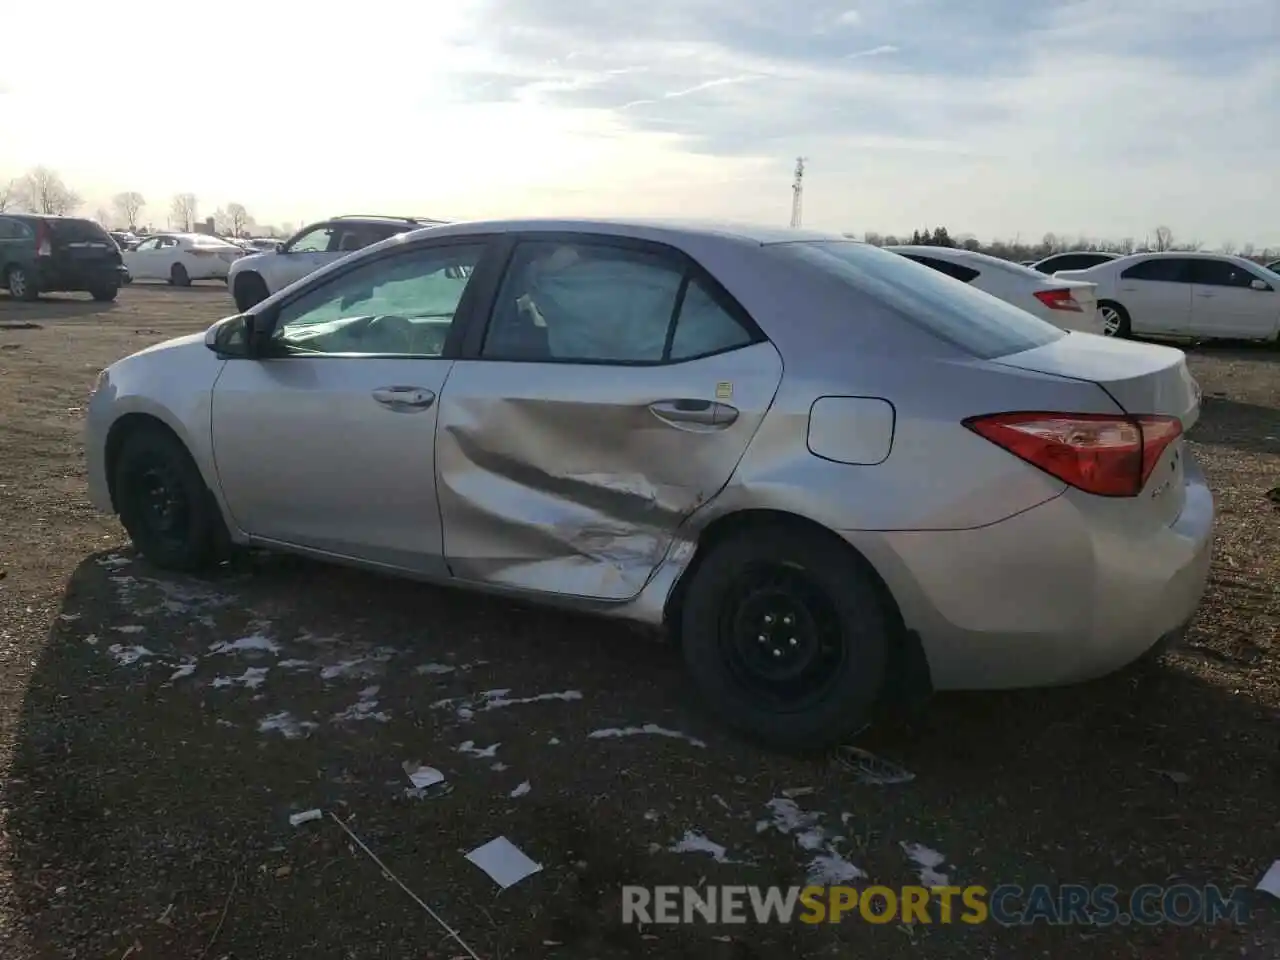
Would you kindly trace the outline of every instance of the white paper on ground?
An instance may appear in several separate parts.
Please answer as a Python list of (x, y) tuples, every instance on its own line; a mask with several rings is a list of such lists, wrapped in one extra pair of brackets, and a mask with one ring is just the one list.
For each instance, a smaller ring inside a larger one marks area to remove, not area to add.
[(321, 819), (323, 815), (320, 809), (311, 809), (289, 816), (290, 824), (295, 827), (308, 822)]
[(541, 871), (543, 867), (529, 858), (505, 837), (498, 837), (468, 853), (465, 858), (484, 871), (503, 889), (507, 889), (526, 877)]
[(424, 789), (444, 781), (445, 777), (443, 773), (436, 769), (416, 762), (406, 761), (402, 763), (402, 768), (416, 789)]
[(1280, 898), (1280, 860), (1276, 860), (1271, 866), (1256, 887), (1258, 891), (1267, 893), (1275, 897)]

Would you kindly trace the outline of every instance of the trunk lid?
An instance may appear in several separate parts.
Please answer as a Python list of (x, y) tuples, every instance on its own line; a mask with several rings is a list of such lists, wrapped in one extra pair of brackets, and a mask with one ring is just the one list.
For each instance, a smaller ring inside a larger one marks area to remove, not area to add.
[(1188, 370), (1183, 352), (1174, 348), (1070, 333), (1063, 337), (1038, 348), (992, 360), (1000, 365), (1095, 383), (1106, 391), (1125, 412), (1134, 415), (1177, 416), (1186, 432), (1198, 421), (1201, 396), (1200, 388)]
[(121, 260), (119, 248), (114, 239), (98, 224), (89, 220), (52, 218), (47, 221), (52, 253), (56, 261), (71, 266), (77, 266), (104, 263), (120, 264)]

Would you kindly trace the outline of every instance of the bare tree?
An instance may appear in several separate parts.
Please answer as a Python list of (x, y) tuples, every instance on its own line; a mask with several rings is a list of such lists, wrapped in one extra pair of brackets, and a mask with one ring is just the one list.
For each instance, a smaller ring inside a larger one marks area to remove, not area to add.
[(1052, 232), (1046, 232), (1043, 237), (1041, 243), (1042, 248), (1046, 255), (1049, 255), (1060, 251), (1060, 242), (1056, 235)]
[(20, 202), (33, 212), (46, 215), (65, 215), (72, 212), (82, 204), (80, 196), (70, 189), (56, 172), (48, 168), (40, 166), (33, 169), (18, 182), (17, 193)]
[(0, 212), (4, 212), (11, 203), (16, 203), (18, 199), (17, 181), (11, 178), (0, 185)]
[(1158, 252), (1163, 252), (1172, 249), (1174, 240), (1172, 230), (1166, 226), (1157, 226), (1155, 233), (1155, 239), (1152, 245), (1152, 249)]
[(192, 193), (181, 193), (173, 196), (171, 204), (170, 215), (174, 228), (188, 232), (193, 230), (197, 217), (198, 209), (196, 196)]
[(1243, 257), (1252, 258), (1255, 254), (1255, 244), (1251, 242), (1246, 242), (1241, 248), (1240, 252)]
[(109, 229), (110, 223), (110, 215), (108, 211), (105, 207), (99, 207), (96, 212), (95, 217), (96, 221), (105, 228)]
[(875, 232), (864, 232), (863, 237), (863, 241), (868, 244), (876, 246), (882, 246), (884, 241), (882, 236)]
[(254, 223), (253, 219), (242, 204), (232, 202), (225, 209), (219, 208), (214, 215), (215, 223), (219, 231), (238, 238), (250, 226)]
[(133, 191), (118, 193), (113, 199), (113, 206), (126, 223), (130, 232), (136, 231), (139, 212), (146, 204), (145, 200), (140, 193)]

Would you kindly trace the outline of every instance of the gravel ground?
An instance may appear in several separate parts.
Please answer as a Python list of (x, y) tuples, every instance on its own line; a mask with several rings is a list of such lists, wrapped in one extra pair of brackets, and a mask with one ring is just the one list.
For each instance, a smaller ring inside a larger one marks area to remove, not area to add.
[[(406, 885), (450, 922), (481, 957), (944, 957), (1280, 957), (1280, 903), (1258, 897), (1247, 925), (1084, 928), (842, 923), (815, 927), (623, 927), (619, 909), (621, 884), (802, 883), (816, 854), (838, 855), (880, 884), (919, 882), (903, 844), (921, 843), (947, 857), (940, 869), (955, 883), (1254, 884), (1280, 852), (1277, 728), (1280, 711), (1280, 511), (1264, 494), (1280, 482), (1280, 350), (1201, 347), (1190, 358), (1208, 399), (1192, 439), (1217, 491), (1221, 526), (1211, 585), (1188, 646), (1155, 668), (1075, 688), (999, 695), (939, 696), (913, 724), (869, 732), (859, 745), (914, 772), (913, 782), (873, 787), (833, 760), (767, 755), (726, 735), (691, 697), (676, 655), (617, 626), (281, 557), (251, 556), (205, 581), (174, 579), (134, 559), (115, 520), (95, 515), (86, 500), (80, 429), (88, 388), (100, 367), (142, 346), (201, 328), (232, 308), (222, 287), (133, 287), (110, 307), (72, 296), (26, 305), (0, 298), (0, 741), (5, 793), (0, 818), (0, 956), (101, 958), (448, 958), (464, 953), (328, 819), (291, 828), (288, 815), (314, 806), (336, 812)], [(505, 835), (544, 868), (503, 893), (462, 854)], [(403, 762), (427, 762), (447, 774), (451, 792), (413, 796)], [(808, 834), (756, 827), (789, 804), (811, 816)]]

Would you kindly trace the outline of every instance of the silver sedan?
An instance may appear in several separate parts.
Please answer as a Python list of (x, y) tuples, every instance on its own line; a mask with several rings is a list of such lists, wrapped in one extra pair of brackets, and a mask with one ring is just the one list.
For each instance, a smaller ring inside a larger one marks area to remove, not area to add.
[(663, 628), (678, 641), (706, 704), (740, 730), (781, 747), (816, 747), (849, 736), (892, 696), (919, 690), (1004, 688), (1068, 683), (1109, 673), (1178, 637), (1198, 606), (1209, 568), (1214, 508), (1209, 489), (1182, 437), (1198, 417), (1200, 393), (1178, 350), (1069, 333), (922, 265), (852, 240), (801, 231), (559, 219), (451, 224), (400, 235), (339, 260), (203, 333), (150, 347), (102, 371), (88, 412), (87, 461), (93, 502), (119, 517), (139, 550), (158, 567), (194, 571), (237, 545), (257, 545), (510, 596), (536, 599)]

